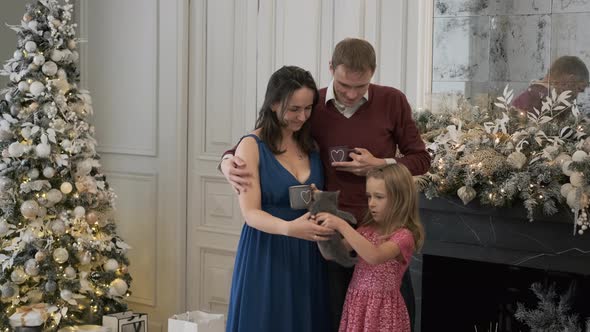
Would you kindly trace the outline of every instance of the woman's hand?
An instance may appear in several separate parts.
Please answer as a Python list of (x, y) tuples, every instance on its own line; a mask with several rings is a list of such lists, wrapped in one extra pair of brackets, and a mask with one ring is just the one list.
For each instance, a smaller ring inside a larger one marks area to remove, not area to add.
[(287, 223), (287, 229), (285, 235), (310, 241), (324, 241), (329, 240), (330, 236), (334, 234), (333, 230), (324, 226), (319, 225), (314, 221), (310, 218), (310, 214), (309, 212), (292, 221)]
[(333, 230), (339, 231), (343, 228), (341, 227), (345, 227), (349, 224), (346, 221), (332, 214), (325, 212), (321, 212), (315, 215), (315, 219), (319, 225), (326, 227)]

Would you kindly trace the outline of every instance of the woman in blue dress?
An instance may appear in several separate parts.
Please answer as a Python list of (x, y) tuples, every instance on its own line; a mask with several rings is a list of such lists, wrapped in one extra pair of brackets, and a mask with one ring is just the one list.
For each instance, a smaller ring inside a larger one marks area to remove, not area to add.
[(239, 193), (239, 203), (245, 221), (237, 251), (232, 283), (226, 331), (259, 332), (321, 332), (330, 330), (330, 320), (325, 263), (317, 247), (316, 241), (325, 240), (333, 231), (315, 223), (305, 210), (294, 210), (290, 208), (288, 188), (293, 185), (314, 184), (319, 188), (323, 187), (322, 167), (318, 152), (311, 135), (308, 119), (319, 97), (315, 83), (310, 73), (296, 66), (285, 66), (275, 72), (269, 80), (263, 105), (256, 122), (256, 129), (250, 134), (243, 137), (236, 150), (236, 155), (246, 162), (246, 171), (253, 175), (251, 189)]

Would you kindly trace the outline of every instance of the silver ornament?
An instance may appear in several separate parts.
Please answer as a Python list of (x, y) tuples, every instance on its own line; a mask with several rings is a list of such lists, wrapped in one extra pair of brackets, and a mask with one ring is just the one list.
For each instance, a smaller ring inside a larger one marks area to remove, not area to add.
[(61, 264), (65, 263), (68, 259), (69, 258), (69, 254), (67, 250), (64, 248), (58, 248), (54, 250), (53, 254), (53, 258), (56, 262)]

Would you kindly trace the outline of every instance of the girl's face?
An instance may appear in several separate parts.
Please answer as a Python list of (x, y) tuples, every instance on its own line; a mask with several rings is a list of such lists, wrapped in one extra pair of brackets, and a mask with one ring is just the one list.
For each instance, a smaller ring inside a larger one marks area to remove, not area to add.
[(369, 177), (366, 182), (366, 195), (368, 200), (368, 204), (369, 210), (373, 218), (376, 222), (381, 223), (385, 219), (388, 202), (389, 197), (387, 195), (385, 183), (384, 179), (380, 179)]
[[(283, 113), (282, 114), (282, 120), (284, 128), (290, 131), (295, 132), (301, 129), (304, 124), (310, 117), (312, 109), (314, 96), (314, 91), (306, 87), (302, 87), (301, 89), (295, 90), (287, 102)], [(277, 103), (272, 109), (280, 116), (281, 112), (279, 110), (281, 106)]]

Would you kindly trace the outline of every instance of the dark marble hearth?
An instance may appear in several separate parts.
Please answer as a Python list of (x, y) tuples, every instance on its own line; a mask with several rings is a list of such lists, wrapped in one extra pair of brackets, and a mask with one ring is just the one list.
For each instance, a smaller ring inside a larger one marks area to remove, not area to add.
[(573, 217), (571, 213), (563, 211), (553, 216), (538, 215), (532, 223), (526, 219), (526, 211), (521, 206), (510, 208), (491, 208), (482, 206), (475, 202), (465, 205), (458, 199), (437, 198), (432, 200), (421, 197), (421, 218), (426, 230), (426, 241), (421, 253), (416, 254), (410, 267), (412, 274), (418, 313), (416, 331), (420, 331), (420, 315), (422, 299), (422, 281), (423, 255), (433, 255), (482, 262), (495, 263), (551, 271), (570, 273), (586, 276), (590, 275), (590, 232), (584, 235), (573, 235)]

